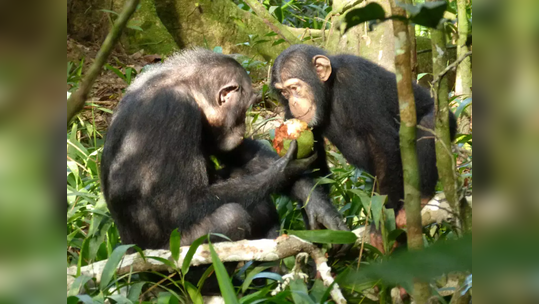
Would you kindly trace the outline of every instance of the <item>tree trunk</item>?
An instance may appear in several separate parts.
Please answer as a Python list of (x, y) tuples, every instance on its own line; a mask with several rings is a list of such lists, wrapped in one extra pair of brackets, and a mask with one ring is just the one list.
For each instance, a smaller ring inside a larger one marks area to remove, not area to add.
[[(421, 207), (419, 185), (420, 186), (417, 154), (416, 149), (416, 123), (417, 121), (411, 74), (410, 44), (409, 40), (408, 25), (404, 21), (393, 19), (393, 25), (395, 41), (395, 62), (397, 85), (399, 98), (400, 120), (400, 128), (399, 132), (404, 184), (405, 198), (405, 207), (407, 222), (408, 246), (408, 250), (422, 250), (424, 246), (423, 241), (421, 218)], [(414, 278), (414, 288), (413, 295), (415, 303), (427, 303), (429, 297), (430, 289), (428, 283)], [(406, 16), (406, 12), (393, 1), (391, 3), (391, 11), (392, 15)]]
[(446, 40), (444, 27), (440, 26), (437, 30), (431, 30), (432, 47), (433, 73), (435, 79), (440, 79), (433, 84), (435, 104), (435, 111), (436, 155), (438, 172), (441, 183), (442, 182), (445, 195), (448, 202), (455, 213), (459, 215), (459, 206), (456, 188), (455, 167), (453, 155), (451, 149), (450, 131), (449, 129), (448, 82), (447, 77), (438, 78), (441, 73), (445, 70), (447, 62), (446, 49)]
[[(348, 31), (346, 34), (341, 36), (338, 22), (340, 16), (335, 16), (331, 18), (332, 28), (329, 30), (329, 34), (324, 47), (331, 53), (342, 53), (351, 54), (363, 57), (381, 66), (394, 73), (395, 69), (393, 31), (393, 26), (392, 22), (384, 22), (375, 26), (373, 30), (369, 32), (369, 27), (367, 23), (356, 26)], [(355, 2), (352, 0), (334, 1), (332, 14), (344, 14), (343, 10), (348, 10), (352, 8), (365, 6), (368, 1), (364, 1), (357, 5), (349, 6)], [(367, 3), (375, 2), (382, 6), (386, 13), (386, 17), (390, 17), (390, 5), (389, 0), (374, 0)]]
[[(261, 55), (265, 60), (273, 59), (289, 45), (285, 42), (274, 46), (271, 45), (282, 37), (276, 36), (263, 36), (272, 32), (263, 19), (239, 8), (235, 3), (229, 0), (202, 0), (198, 1), (186, 0), (155, 0), (156, 10), (159, 17), (180, 48), (199, 46), (204, 46), (211, 49), (217, 46), (222, 47), (224, 53), (232, 54), (239, 53), (251, 56)], [(255, 40), (266, 40), (266, 42), (256, 43), (249, 35), (259, 35)], [(249, 42), (249, 45), (243, 45), (244, 42)]]
[[(465, 54), (470, 50), (466, 43), (469, 32), (469, 22), (467, 14), (467, 0), (457, 0), (458, 15), (458, 29), (457, 52), (457, 58), (459, 58)], [(457, 95), (471, 95), (472, 81), (471, 56), (464, 60), (457, 68), (456, 76), (455, 93)], [(461, 115), (459, 125), (459, 133), (464, 134), (469, 134), (470, 132), (472, 112), (472, 108), (470, 105)]]
[[(417, 51), (416, 42), (415, 29), (415, 25), (409, 22), (408, 29), (410, 43), (411, 55), (411, 70), (412, 78), (415, 82), (417, 79)], [(406, 4), (413, 5), (414, 0), (406, 0), (405, 2)]]

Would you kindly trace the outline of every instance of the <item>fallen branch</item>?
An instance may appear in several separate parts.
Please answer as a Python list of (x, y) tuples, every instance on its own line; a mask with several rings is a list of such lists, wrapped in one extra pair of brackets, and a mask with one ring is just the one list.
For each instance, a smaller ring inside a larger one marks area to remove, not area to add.
[[(330, 268), (327, 264), (327, 259), (320, 249), (311, 243), (294, 236), (282, 235), (276, 239), (246, 240), (235, 242), (224, 242), (212, 244), (222, 262), (255, 261), (275, 261), (304, 252), (308, 253), (314, 261), (318, 272), (325, 286), (329, 286), (334, 283)], [(171, 261), (174, 261), (169, 250), (144, 250), (145, 259), (138, 253), (126, 255), (117, 267), (116, 273), (120, 275), (131, 272), (143, 272), (147, 271), (164, 272), (172, 272), (176, 270), (151, 257), (157, 257)], [(94, 278), (98, 284), (107, 261), (103, 260), (80, 268), (80, 274)], [(198, 247), (189, 265), (194, 266), (212, 263), (208, 245), (204, 244)], [(330, 293), (335, 302), (341, 304), (347, 303), (339, 287), (335, 282)], [(77, 273), (77, 266), (67, 267), (67, 290), (69, 290), (74, 281), (74, 277)], [(173, 263), (180, 269), (190, 246), (182, 246), (180, 250), (180, 258)]]
[(68, 124), (77, 113), (82, 110), (94, 82), (99, 75), (103, 66), (106, 62), (128, 21), (131, 16), (135, 11), (139, 3), (139, 0), (129, 0), (125, 5), (123, 9), (106, 38), (96, 56), (95, 60), (86, 74), (79, 88), (71, 95), (67, 101), (67, 122)]

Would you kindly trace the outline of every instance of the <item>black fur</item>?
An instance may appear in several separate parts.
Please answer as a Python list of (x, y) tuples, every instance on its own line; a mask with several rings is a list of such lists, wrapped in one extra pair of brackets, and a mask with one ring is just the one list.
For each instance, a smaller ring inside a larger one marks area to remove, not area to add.
[[(400, 123), (398, 97), (395, 74), (365, 59), (351, 55), (342, 55), (330, 56), (323, 50), (309, 45), (294, 45), (279, 55), (275, 62), (272, 72), (272, 87), (275, 91), (275, 83), (283, 82), (280, 75), (284, 68), (291, 70), (296, 77), (306, 82), (315, 89), (317, 109), (314, 131), (318, 137), (326, 137), (336, 146), (350, 163), (378, 177), (380, 193), (388, 195), (388, 207), (398, 210), (402, 209), (402, 200), (404, 196), (402, 167), (399, 143), (399, 127)], [(433, 196), (438, 178), (436, 165), (434, 141), (431, 133), (417, 129), (417, 148), (419, 161), (422, 197), (428, 198)], [(428, 90), (413, 84), (418, 124), (434, 130), (434, 103)], [(317, 55), (327, 56), (331, 60), (332, 75), (324, 84), (317, 76), (311, 59)], [(329, 172), (326, 162), (323, 158), (326, 153), (320, 153), (317, 165), (322, 168), (322, 172)], [(450, 112), (450, 126), (452, 140), (456, 132), (456, 121), (454, 115)], [(292, 117), (285, 98), (278, 93), (281, 102), (287, 106), (287, 118)], [(323, 145), (323, 140), (318, 140), (318, 145)], [(324, 151), (322, 146), (319, 150)]]
[[(177, 228), (182, 232), (181, 245), (188, 245), (195, 239), (210, 232), (225, 234), (233, 240), (275, 237), (279, 226), (278, 216), (270, 198), (272, 192), (285, 191), (302, 200), (306, 199), (305, 191), (314, 185), (309, 179), (302, 179), (300, 184), (294, 182), (310, 163), (291, 160), (293, 153), (281, 158), (260, 143), (246, 139), (239, 145), (226, 144), (231, 133), (244, 130), (245, 112), (254, 99), (249, 77), (243, 68), (230, 57), (203, 50), (191, 50), (178, 55), (140, 75), (130, 87), (117, 108), (107, 135), (102, 158), (102, 188), (110, 211), (119, 230), (123, 243), (133, 243), (142, 248), (168, 248), (170, 233)], [(226, 126), (212, 125), (200, 104), (218, 111), (217, 98), (220, 86), (236, 78), (241, 85), (241, 103), (226, 111)], [(338, 212), (317, 189), (312, 195), (309, 209), (314, 220), (321, 216), (334, 229), (344, 228)], [(216, 170), (210, 155), (215, 156), (225, 167), (221, 170)]]

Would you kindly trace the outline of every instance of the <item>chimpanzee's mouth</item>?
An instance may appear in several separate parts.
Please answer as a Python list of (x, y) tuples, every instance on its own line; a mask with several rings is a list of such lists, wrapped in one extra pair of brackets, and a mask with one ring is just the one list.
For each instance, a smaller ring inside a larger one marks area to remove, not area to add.
[(300, 119), (306, 116), (306, 115), (310, 113), (313, 107), (312, 108), (312, 104), (305, 112), (305, 113), (301, 115), (295, 116), (296, 118), (302, 120)]

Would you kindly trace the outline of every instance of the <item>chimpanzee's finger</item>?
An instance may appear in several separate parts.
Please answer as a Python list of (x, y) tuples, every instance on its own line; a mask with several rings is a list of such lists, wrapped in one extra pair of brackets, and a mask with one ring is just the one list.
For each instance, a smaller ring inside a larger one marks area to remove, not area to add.
[(284, 157), (285, 158), (288, 160), (290, 160), (294, 159), (297, 151), (297, 142), (298, 141), (294, 140), (290, 143), (290, 145), (286, 154)]
[(323, 214), (320, 215), (320, 220), (321, 222), (326, 228), (334, 230), (351, 231), (343, 221), (341, 215), (336, 212), (334, 212), (328, 211)]
[(303, 159), (297, 159), (293, 161), (294, 163), (294, 167), (303, 172), (304, 171), (308, 170), (310, 168), (317, 158), (317, 154), (315, 154)]

